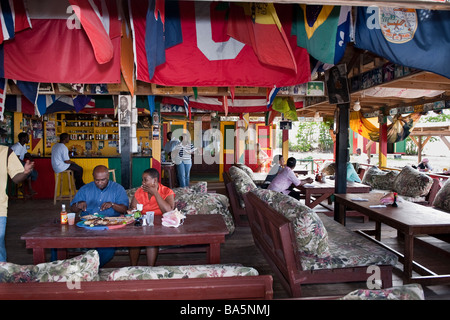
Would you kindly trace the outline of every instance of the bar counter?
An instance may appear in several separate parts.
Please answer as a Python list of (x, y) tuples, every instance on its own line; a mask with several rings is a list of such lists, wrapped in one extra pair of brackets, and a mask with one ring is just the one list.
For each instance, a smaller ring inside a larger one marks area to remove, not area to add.
[[(40, 199), (53, 199), (55, 184), (55, 175), (51, 165), (51, 157), (46, 156), (44, 157), (34, 157), (35, 167), (38, 173), (38, 177), (37, 180), (32, 182), (32, 188), (38, 192), (33, 198)], [(100, 156), (76, 156), (70, 158), (84, 169), (83, 178), (84, 182), (88, 183), (93, 181), (92, 171), (98, 165), (104, 165), (111, 169), (115, 169), (116, 182), (121, 184), (121, 156)], [(132, 161), (131, 171), (132, 175), (132, 187), (140, 186), (142, 182), (142, 172), (151, 167), (151, 163), (152, 157), (148, 155), (132, 154)]]

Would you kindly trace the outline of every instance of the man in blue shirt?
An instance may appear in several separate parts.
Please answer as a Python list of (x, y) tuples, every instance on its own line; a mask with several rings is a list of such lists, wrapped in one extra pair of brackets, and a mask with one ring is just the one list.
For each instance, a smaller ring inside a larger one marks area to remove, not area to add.
[[(81, 216), (96, 213), (106, 216), (120, 216), (120, 214), (125, 214), (128, 208), (129, 200), (125, 190), (120, 184), (109, 180), (109, 172), (107, 167), (102, 165), (94, 167), (93, 174), (94, 181), (87, 184), (80, 188), (71, 203), (71, 211), (77, 213), (81, 212)], [(101, 267), (114, 257), (115, 252), (115, 248), (97, 248), (100, 258), (100, 267)]]

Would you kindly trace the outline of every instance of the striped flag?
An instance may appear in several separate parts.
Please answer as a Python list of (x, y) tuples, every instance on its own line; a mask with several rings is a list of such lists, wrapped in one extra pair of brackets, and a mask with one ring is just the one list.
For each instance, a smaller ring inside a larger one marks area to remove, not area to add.
[(269, 91), (268, 89), (267, 107), (269, 109), (273, 102), (277, 94), (280, 89), (275, 86)]
[(37, 99), (38, 95), (38, 91), (40, 83), (39, 82), (35, 82), (23, 81), (13, 80), (23, 95), (34, 105), (36, 104)]
[(188, 117), (188, 115), (190, 120), (191, 109), (190, 111), (189, 100), (189, 96), (184, 96), (183, 98), (183, 102), (186, 113), (187, 118)]
[(6, 93), (7, 79), (3, 78), (0, 78), (0, 121), (3, 121), (4, 117), (5, 103), (6, 97)]
[(156, 107), (155, 102), (155, 96), (153, 95), (149, 95), (147, 96), (149, 107), (150, 114), (152, 117), (154, 110), (155, 112)]
[(23, 113), (24, 114), (35, 115), (35, 105), (32, 104), (25, 96), (21, 95), (8, 95), (6, 96), (5, 105), (5, 110), (8, 111)]
[(0, 21), (1, 25), (0, 34), (0, 45), (4, 41), (14, 38), (15, 33), (31, 27), (31, 23), (26, 10), (23, 0), (0, 0)]

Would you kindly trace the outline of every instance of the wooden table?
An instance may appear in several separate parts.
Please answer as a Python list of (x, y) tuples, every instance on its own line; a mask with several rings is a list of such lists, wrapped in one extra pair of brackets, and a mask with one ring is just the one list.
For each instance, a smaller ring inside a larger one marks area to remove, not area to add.
[[(301, 193), (305, 195), (305, 205), (310, 208), (314, 208), (323, 201), (327, 199), (335, 193), (335, 180), (325, 179), (324, 183), (315, 181), (311, 184), (302, 185), (297, 187)], [(347, 193), (366, 193), (370, 192), (370, 186), (361, 183), (353, 182), (347, 182)]]
[[(404, 263), (403, 277), (405, 282), (418, 282), (424, 285), (450, 282), (450, 275), (439, 275), (413, 261), (414, 238), (418, 235), (450, 234), (450, 216), (448, 213), (429, 207), (407, 201), (399, 202), (397, 208), (387, 204), (386, 208), (371, 208), (372, 205), (380, 205), (380, 200), (383, 194), (377, 193), (362, 193), (358, 194), (335, 194), (336, 205), (339, 205), (339, 222), (345, 224), (345, 210), (349, 208), (356, 210), (366, 215), (376, 222), (375, 239), (381, 241), (381, 223), (385, 224), (394, 228), (404, 235), (404, 253), (402, 254), (394, 250), (383, 244), (383, 246), (397, 254)], [(412, 273), (413, 265), (418, 272), (427, 276), (412, 277)], [(368, 199), (368, 202), (356, 201), (351, 199), (360, 198)]]
[(155, 226), (135, 226), (131, 224), (119, 229), (107, 230), (92, 230), (76, 226), (62, 225), (57, 222), (44, 224), (33, 229), (20, 238), (26, 242), (26, 247), (33, 250), (33, 264), (45, 262), (45, 248), (58, 248), (58, 260), (65, 257), (66, 249), (71, 248), (121, 247), (169, 246), (174, 245), (209, 245), (207, 252), (207, 262), (211, 264), (220, 263), (220, 245), (225, 242), (225, 235), (229, 233), (222, 216), (217, 214), (210, 215), (187, 215), (183, 225), (177, 228), (165, 227), (161, 225), (161, 216), (155, 216)]

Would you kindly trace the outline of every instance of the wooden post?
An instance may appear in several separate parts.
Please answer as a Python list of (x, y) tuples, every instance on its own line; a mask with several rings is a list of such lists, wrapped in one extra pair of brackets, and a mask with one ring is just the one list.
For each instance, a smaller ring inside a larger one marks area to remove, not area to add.
[(131, 176), (132, 176), (131, 172), (132, 168), (131, 135), (131, 127), (120, 127), (120, 143), (121, 149), (120, 147), (121, 153), (121, 183), (124, 188), (127, 189), (131, 188)]
[[(338, 104), (337, 107), (339, 110), (339, 118), (334, 120), (338, 122), (338, 131), (336, 137), (336, 164), (335, 187), (335, 193), (340, 194), (345, 194), (347, 185), (347, 163), (349, 160), (349, 113), (350, 103), (344, 104)], [(335, 206), (334, 217), (335, 220), (345, 225), (345, 212), (340, 212), (339, 206)]]
[(289, 130), (282, 130), (282, 155), (284, 159), (285, 163), (286, 162), (288, 158), (289, 148)]
[(379, 142), (379, 167), (386, 167), (387, 165), (387, 122), (385, 121), (382, 123), (380, 123)]

